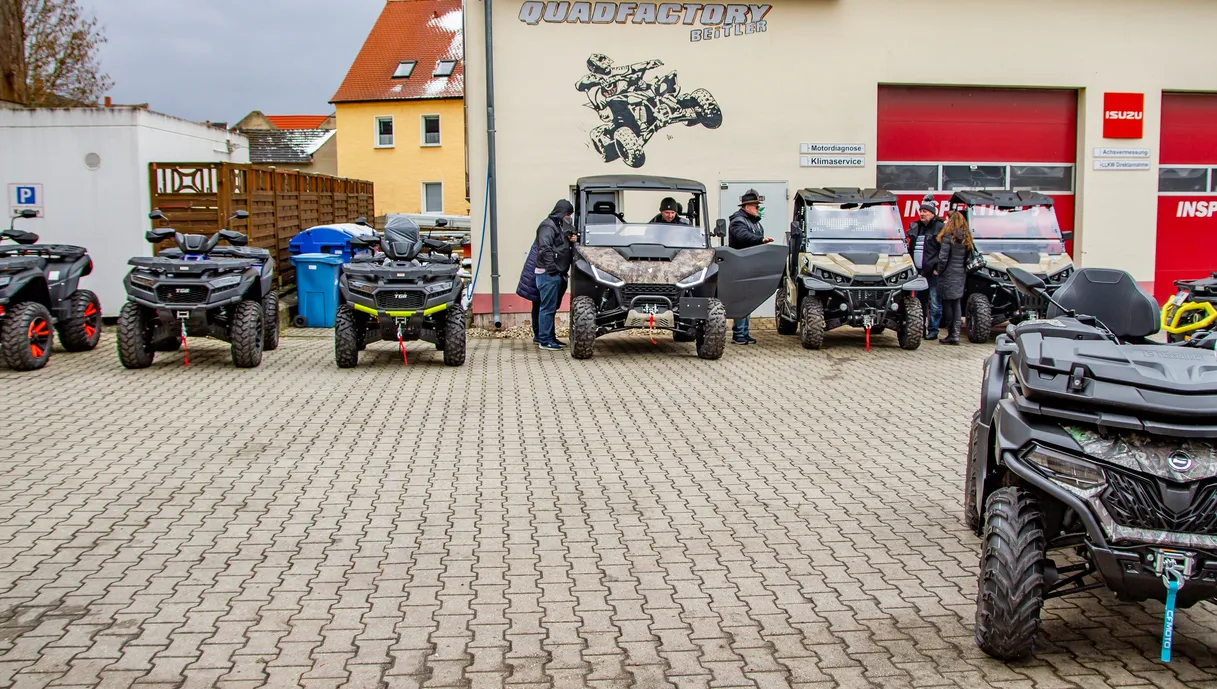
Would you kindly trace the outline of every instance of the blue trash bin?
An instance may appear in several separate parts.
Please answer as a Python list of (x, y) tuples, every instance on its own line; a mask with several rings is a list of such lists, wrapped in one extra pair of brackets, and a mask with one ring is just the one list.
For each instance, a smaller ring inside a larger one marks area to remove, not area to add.
[(351, 241), (352, 237), (371, 234), (372, 228), (347, 223), (312, 227), (295, 235), (289, 242), (289, 255), (298, 255), (316, 253), (341, 256), (344, 262), (349, 262), (353, 255), (372, 253), (367, 249), (358, 249), (352, 252)]
[(318, 253), (305, 253), (290, 257), (290, 261), (296, 269), (296, 277), (298, 300), (298, 316), (303, 318), (305, 327), (334, 328), (336, 311), (338, 303), (338, 278), (344, 261), (341, 255)]

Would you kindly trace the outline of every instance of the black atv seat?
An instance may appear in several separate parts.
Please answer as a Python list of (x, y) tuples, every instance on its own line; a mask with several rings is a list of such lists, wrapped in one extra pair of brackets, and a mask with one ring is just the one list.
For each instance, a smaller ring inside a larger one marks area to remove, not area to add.
[[(1097, 318), (1117, 339), (1142, 338), (1158, 333), (1160, 326), (1160, 312), (1156, 301), (1139, 286), (1127, 272), (1120, 270), (1097, 268), (1082, 268), (1073, 274), (1053, 295), (1054, 299), (1063, 308)], [(1057, 318), (1065, 314), (1055, 305), (1050, 305), (1046, 318)]]
[(382, 242), (382, 250), (393, 261), (412, 261), (422, 249), (423, 243), (418, 225), (414, 221), (403, 215), (395, 215), (390, 218), (386, 224)]

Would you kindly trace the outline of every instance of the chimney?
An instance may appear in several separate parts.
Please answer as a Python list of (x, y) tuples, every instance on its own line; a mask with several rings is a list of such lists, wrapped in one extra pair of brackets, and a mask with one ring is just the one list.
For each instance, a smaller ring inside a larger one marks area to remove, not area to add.
[(110, 96), (106, 96), (104, 100), (104, 105), (107, 109), (108, 108), (112, 107), (112, 101)]

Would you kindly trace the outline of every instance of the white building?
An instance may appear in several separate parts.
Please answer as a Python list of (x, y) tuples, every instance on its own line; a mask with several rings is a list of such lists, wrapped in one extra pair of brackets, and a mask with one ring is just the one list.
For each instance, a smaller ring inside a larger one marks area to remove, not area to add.
[(147, 217), (150, 210), (149, 162), (249, 162), (247, 139), (238, 134), (135, 107), (0, 110), (0, 187), (6, 190), (5, 216), (12, 217), (16, 208), (35, 207), (42, 217), (18, 222), (18, 227), (39, 234), (41, 242), (78, 245), (87, 248), (94, 263), (93, 273), (82, 280), (82, 286), (97, 293), (106, 317), (117, 316), (126, 298), (122, 285), (129, 257), (152, 255), (152, 248), (143, 235), (152, 226)]

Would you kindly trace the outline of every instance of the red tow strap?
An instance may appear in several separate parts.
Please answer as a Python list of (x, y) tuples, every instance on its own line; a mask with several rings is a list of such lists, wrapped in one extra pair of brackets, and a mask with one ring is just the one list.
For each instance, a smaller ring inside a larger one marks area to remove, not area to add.
[(871, 328), (867, 327), (865, 330), (866, 351), (870, 352), (870, 342)]
[(649, 336), (650, 340), (653, 345), (657, 345), (657, 343), (654, 339), (653, 335), (654, 331), (654, 313), (650, 313), (649, 332)]
[(189, 362), (189, 354), (186, 334), (185, 321), (182, 322), (181, 342), (184, 353), (184, 366), (188, 368)]
[(399, 346), (403, 360), (404, 365), (408, 365), (406, 350), (404, 346), (404, 341), (401, 333), (399, 328), (398, 335)]

